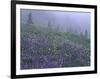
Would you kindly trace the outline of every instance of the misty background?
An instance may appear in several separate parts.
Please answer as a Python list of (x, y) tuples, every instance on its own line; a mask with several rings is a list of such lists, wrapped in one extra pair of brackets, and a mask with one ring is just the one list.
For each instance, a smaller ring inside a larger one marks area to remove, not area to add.
[(69, 32), (80, 35), (84, 35), (87, 34), (87, 37), (90, 38), (90, 32), (91, 16), (89, 15), (92, 15), (88, 12), (78, 12), (62, 11), (55, 11), (45, 10), (41, 10), (25, 9), (21, 9), (20, 12), (21, 10), (20, 15), (21, 23), (23, 24), (27, 24), (28, 18), (29, 18), (29, 14), (31, 14), (32, 22), (33, 24), (41, 27), (48, 27), (48, 24), (50, 28), (51, 27), (55, 29), (57, 29), (62, 32)]
[(35, 69), (51, 68), (70, 67), (77, 67), (86, 66), (90, 66), (90, 27), (91, 14), (87, 12), (80, 12), (70, 11), (72, 12), (66, 11), (57, 11), (43, 10), (25, 9), (21, 9), (20, 15), (21, 33), (21, 69)]

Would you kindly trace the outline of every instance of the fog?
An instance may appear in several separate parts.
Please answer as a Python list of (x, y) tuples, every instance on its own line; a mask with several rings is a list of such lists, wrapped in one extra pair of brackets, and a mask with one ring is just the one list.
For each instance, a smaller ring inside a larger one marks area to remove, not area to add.
[(84, 34), (87, 30), (88, 34), (88, 37), (90, 37), (90, 32), (91, 16), (90, 17), (91, 13), (87, 12), (77, 12), (61, 11), (53, 11), (41, 10), (37, 10), (23, 9), (19, 10), (21, 11), (20, 14), (21, 12), (20, 16), (21, 14), (21, 23), (25, 23), (23, 24), (27, 23), (28, 17), (28, 16), (31, 12), (32, 16), (32, 18), (33, 24), (43, 27), (48, 27), (48, 23), (50, 23), (50, 25), (52, 28), (56, 28), (58, 27), (61, 31), (66, 32), (70, 31), (71, 32), (78, 34), (82, 33)]

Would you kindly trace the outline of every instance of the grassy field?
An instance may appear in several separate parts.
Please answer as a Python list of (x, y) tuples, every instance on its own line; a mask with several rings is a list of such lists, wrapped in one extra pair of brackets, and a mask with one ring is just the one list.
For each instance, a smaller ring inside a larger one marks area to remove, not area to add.
[(34, 25), (28, 25), (22, 24), (21, 29), (21, 69), (34, 69), (51, 68), (68, 67), (75, 67), (86, 66), (90, 66), (90, 41), (89, 39), (85, 37), (80, 35), (81, 36), (68, 32), (62, 32), (56, 29), (53, 29), (49, 27), (42, 27)]

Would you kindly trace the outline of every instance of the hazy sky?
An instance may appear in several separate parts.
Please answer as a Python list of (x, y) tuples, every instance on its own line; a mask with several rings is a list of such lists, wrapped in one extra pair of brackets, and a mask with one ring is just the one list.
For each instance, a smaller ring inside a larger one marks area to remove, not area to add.
[(28, 14), (31, 13), (32, 13), (32, 17), (34, 24), (40, 25), (43, 26), (47, 26), (48, 22), (51, 22), (52, 26), (55, 27), (59, 26), (59, 27), (65, 31), (68, 27), (73, 28), (75, 30), (81, 31), (88, 30), (86, 31), (90, 32), (90, 26), (91, 22), (90, 24), (91, 18), (91, 13), (87, 12), (88, 13), (84, 12), (76, 12), (62, 11), (54, 11), (40, 10), (21, 9), (21, 22), (26, 23), (27, 22)]

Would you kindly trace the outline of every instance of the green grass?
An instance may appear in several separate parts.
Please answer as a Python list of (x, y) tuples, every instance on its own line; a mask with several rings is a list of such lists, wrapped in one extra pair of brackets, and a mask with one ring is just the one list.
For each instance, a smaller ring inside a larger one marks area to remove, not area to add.
[[(55, 29), (48, 27), (42, 27), (34, 25), (25, 25), (23, 24), (21, 28), (21, 47), (22, 55), (21, 60), (22, 69), (26, 68), (40, 68), (58, 67), (72, 67), (85, 66), (89, 66), (90, 64), (90, 40), (87, 38), (83, 36), (74, 34), (70, 32), (64, 32), (58, 31)], [(30, 63), (29, 61), (31, 61), (31, 65)], [(26, 61), (28, 62), (25, 62)], [(28, 67), (25, 67), (26, 66)]]
[(20, 32), (24, 35), (28, 33), (31, 35), (35, 35), (34, 34), (38, 36), (42, 36), (40, 35), (45, 36), (51, 40), (52, 40), (56, 43), (54, 44), (59, 44), (59, 42), (63, 41), (64, 42), (68, 41), (68, 42), (73, 44), (74, 45), (82, 47), (86, 49), (91, 49), (89, 48), (90, 46), (90, 39), (87, 38), (83, 36), (74, 34), (69, 32), (60, 32), (55, 29), (50, 29), (49, 27), (45, 27), (33, 26), (35, 25), (28, 26), (24, 25), (23, 27), (22, 25), (22, 32)]

